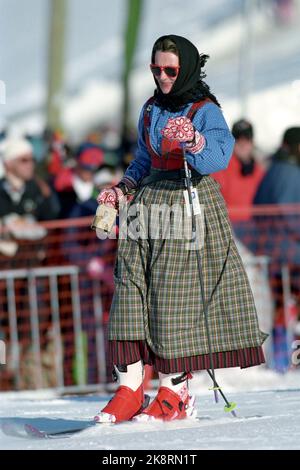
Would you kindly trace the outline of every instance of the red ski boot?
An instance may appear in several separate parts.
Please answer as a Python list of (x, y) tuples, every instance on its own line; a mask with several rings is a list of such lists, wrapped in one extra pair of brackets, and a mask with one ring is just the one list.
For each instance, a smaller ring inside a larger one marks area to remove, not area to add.
[(102, 410), (101, 412), (94, 417), (94, 421), (101, 423), (114, 423), (131, 420), (136, 414), (141, 413), (143, 409), (147, 406), (149, 400), (148, 396), (144, 397), (143, 385), (141, 385), (135, 392), (130, 388), (126, 386), (120, 386), (113, 397), (108, 403)]
[[(187, 417), (195, 417), (197, 413), (194, 407), (195, 397), (190, 396), (188, 391), (187, 378), (192, 378), (191, 374), (186, 374), (174, 380), (181, 379), (172, 389), (161, 385), (156, 396), (152, 403), (133, 419), (136, 421), (149, 421), (158, 419), (165, 421), (169, 421), (177, 419), (183, 419)], [(160, 380), (161, 383), (166, 382), (165, 380)]]
[(127, 366), (115, 366), (115, 371), (120, 385), (115, 394), (105, 407), (93, 418), (98, 423), (115, 423), (129, 420), (137, 414), (142, 412), (149, 404), (149, 397), (144, 395), (143, 378), (143, 366), (141, 361)]

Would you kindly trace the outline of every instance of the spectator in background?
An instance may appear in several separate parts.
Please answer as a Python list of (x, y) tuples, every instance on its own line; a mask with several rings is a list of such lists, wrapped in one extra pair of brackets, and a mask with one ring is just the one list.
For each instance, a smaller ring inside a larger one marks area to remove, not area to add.
[(99, 168), (103, 165), (104, 157), (103, 151), (97, 145), (90, 143), (84, 143), (79, 148), (76, 157), (76, 163), (74, 168), (66, 167), (61, 170), (57, 175), (54, 181), (54, 187), (58, 194), (61, 205), (60, 218), (66, 218), (80, 216), (80, 206), (87, 203), (92, 200), (93, 210), (95, 210), (95, 203), (94, 199), (97, 192), (95, 188), (95, 184), (94, 180), (95, 174)]
[[(281, 146), (271, 158), (272, 163), (261, 182), (254, 199), (254, 204), (274, 204), (279, 205), (276, 215), (256, 216), (256, 224), (261, 236), (257, 237), (257, 253), (270, 256), (270, 268), (271, 280), (276, 306), (276, 315), (274, 323), (275, 365), (278, 369), (283, 370), (289, 366), (289, 350), (285, 351), (285, 358), (276, 347), (279, 335), (283, 336), (283, 345), (287, 346), (284, 330), (290, 328), (286, 322), (295, 322), (300, 311), (300, 222), (299, 213), (287, 212), (281, 205), (300, 203), (300, 127), (291, 127), (286, 130), (283, 137)], [(289, 281), (288, 289), (290, 298), (284, 298), (284, 293), (282, 271), (282, 266), (289, 267)]]
[(17, 223), (22, 231), (21, 225), (24, 229), (28, 222), (49, 220), (54, 219), (58, 216), (59, 210), (59, 203), (57, 198), (46, 183), (35, 175), (35, 164), (33, 154), (32, 146), (26, 139), (7, 139), (2, 146), (2, 159), (4, 171), (4, 176), (0, 181), (0, 216), (9, 226), (11, 221), (15, 228)]
[(283, 137), (281, 146), (271, 158), (271, 165), (258, 188), (254, 201), (255, 204), (277, 204), (300, 203), (300, 127), (291, 127), (286, 130)]
[(234, 123), (232, 129), (232, 133), (235, 139), (235, 144), (233, 154), (227, 169), (213, 174), (214, 179), (220, 184), (222, 193), (228, 207), (233, 207), (240, 210), (230, 213), (230, 218), (233, 224), (235, 232), (238, 238), (243, 238), (251, 220), (251, 211), (249, 208), (253, 203), (254, 196), (264, 174), (264, 169), (261, 164), (256, 161), (254, 142), (254, 135), (252, 123), (244, 119), (242, 119)]
[(47, 177), (50, 184), (52, 184), (56, 176), (69, 164), (73, 157), (71, 148), (65, 141), (62, 135), (58, 131), (54, 131), (49, 128), (46, 128), (42, 136), (42, 140), (44, 144), (44, 154), (45, 158), (41, 161), (38, 169), (41, 175), (46, 178)]
[[(293, 127), (286, 130), (283, 137), (281, 146), (271, 158), (271, 165), (266, 173), (259, 186), (254, 199), (254, 204), (258, 205), (265, 204), (263, 205), (274, 204), (279, 205), (300, 203), (300, 127)], [(264, 235), (263, 239), (264, 245), (259, 245), (258, 249), (276, 259), (281, 263), (296, 263), (300, 265), (300, 234), (299, 226), (296, 225), (296, 215), (292, 215), (282, 211), (280, 215), (278, 214), (272, 218), (268, 216), (268, 224), (261, 225), (266, 221), (263, 216), (256, 217), (256, 222), (261, 232), (263, 229)]]

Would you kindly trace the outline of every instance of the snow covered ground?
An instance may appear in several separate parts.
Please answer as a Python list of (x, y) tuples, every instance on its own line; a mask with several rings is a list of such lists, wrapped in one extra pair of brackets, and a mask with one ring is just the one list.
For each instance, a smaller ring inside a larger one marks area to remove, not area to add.
[[(30, 424), (44, 431), (61, 430), (84, 424), (88, 425), (90, 419), (109, 400), (109, 395), (99, 395), (59, 397), (52, 391), (22, 392), (0, 393), (0, 424), (11, 423), (0, 431), (0, 449), (58, 449), (73, 450), (77, 449), (112, 450), (177, 450), (222, 449), (300, 449), (300, 370), (292, 371), (284, 376), (265, 370), (262, 366), (241, 371), (236, 369), (217, 371), (217, 378), (229, 400), (237, 402), (238, 420), (223, 412), (223, 402), (215, 404), (211, 393), (207, 390), (210, 385), (206, 373), (197, 374), (191, 383), (191, 391), (197, 395), (198, 419), (166, 423), (128, 423), (117, 425), (97, 425), (71, 437), (51, 439), (35, 439), (26, 435), (23, 424)], [(7, 430), (21, 433), (21, 437), (7, 435)]]

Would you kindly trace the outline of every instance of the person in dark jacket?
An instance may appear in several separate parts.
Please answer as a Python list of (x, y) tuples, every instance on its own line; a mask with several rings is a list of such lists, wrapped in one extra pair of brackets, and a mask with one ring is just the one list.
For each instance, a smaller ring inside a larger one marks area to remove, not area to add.
[(254, 199), (255, 204), (275, 204), (300, 203), (300, 186), (299, 182), (300, 172), (300, 127), (292, 127), (287, 129), (284, 133), (281, 146), (271, 158), (271, 164), (258, 189)]
[[(286, 205), (300, 204), (300, 127), (291, 127), (286, 130), (283, 137), (281, 146), (271, 158), (271, 164), (260, 185), (254, 199), (254, 205), (267, 205), (272, 204), (277, 205), (275, 213), (255, 217), (258, 235), (257, 240), (257, 254), (267, 255), (270, 259), (270, 275), (276, 311), (273, 334), (275, 367), (280, 370), (287, 370), (290, 363), (290, 351), (286, 348), (289, 341), (285, 336), (291, 327), (287, 322), (295, 321), (291, 318), (300, 314), (300, 222), (299, 211)], [(296, 314), (292, 313), (294, 308)]]
[(35, 165), (33, 155), (33, 150), (31, 145), (26, 139), (9, 139), (3, 144), (2, 160), (4, 168), (4, 176), (0, 181), (0, 218), (4, 218), (12, 214), (15, 214), (22, 217), (29, 216), (36, 221), (42, 221), (55, 219), (59, 212), (59, 203), (56, 196), (45, 182), (35, 176)]
[(77, 151), (76, 160), (76, 164), (74, 168), (66, 167), (61, 169), (54, 181), (54, 187), (57, 192), (61, 204), (60, 218), (71, 218), (79, 215), (81, 211), (80, 206), (88, 201), (95, 201), (95, 195), (97, 191), (95, 185), (95, 175), (98, 169), (103, 166), (104, 160), (104, 154), (100, 147), (94, 144), (88, 142), (81, 145)]
[[(271, 164), (260, 184), (254, 199), (254, 205), (271, 204), (282, 205), (300, 203), (300, 127), (291, 127), (285, 131), (281, 146), (271, 158)], [(300, 245), (299, 226), (297, 226), (295, 214), (291, 214), (282, 208), (281, 213), (268, 219), (276, 224), (276, 226), (268, 224), (269, 237), (264, 237), (268, 242), (264, 249), (265, 253), (277, 259), (281, 263), (290, 262), (300, 264)], [(262, 218), (256, 219), (262, 222)]]

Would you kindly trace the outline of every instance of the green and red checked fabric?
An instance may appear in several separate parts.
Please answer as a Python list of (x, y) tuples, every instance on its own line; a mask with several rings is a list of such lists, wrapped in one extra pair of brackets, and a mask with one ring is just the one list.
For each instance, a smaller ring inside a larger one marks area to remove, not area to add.
[[(207, 355), (209, 351), (203, 309), (196, 252), (187, 248), (187, 239), (161, 238), (146, 237), (137, 240), (129, 238), (119, 240), (117, 262), (115, 268), (115, 279), (116, 287), (110, 311), (109, 341), (146, 341), (152, 351), (160, 358), (172, 360), (186, 357)], [(208, 316), (213, 353), (220, 353), (260, 347), (268, 335), (260, 331), (253, 297), (247, 276), (235, 243), (224, 200), (220, 193), (218, 184), (210, 176), (205, 176), (198, 180), (194, 179), (194, 185), (197, 189), (203, 215), (203, 223), (199, 215), (197, 220), (203, 233), (203, 245), (200, 250), (205, 290), (205, 301), (209, 303)], [(184, 182), (180, 181), (163, 180), (143, 187), (136, 192), (130, 204), (139, 203), (146, 207), (150, 219), (153, 207), (163, 205), (170, 208), (174, 204), (184, 207)], [(154, 217), (153, 224), (159, 226), (159, 220)]]

